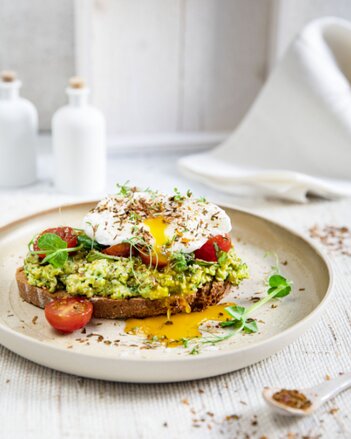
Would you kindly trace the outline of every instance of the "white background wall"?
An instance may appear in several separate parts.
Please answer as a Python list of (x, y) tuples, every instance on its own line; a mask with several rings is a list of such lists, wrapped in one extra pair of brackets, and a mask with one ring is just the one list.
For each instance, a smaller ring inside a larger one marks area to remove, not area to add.
[(76, 72), (87, 76), (93, 89), (92, 101), (103, 110), (107, 118), (111, 144), (132, 136), (140, 136), (140, 143), (162, 143), (163, 139), (176, 138), (175, 143), (190, 132), (190, 143), (199, 136), (197, 142), (218, 141), (238, 124), (262, 86), (269, 68), (281, 55), (296, 32), (310, 19), (325, 15), (335, 15), (351, 19), (351, 0), (44, 0), (0, 0), (0, 69), (9, 68), (17, 70), (24, 82), (23, 94), (34, 102), (39, 110), (41, 129), (49, 129), (52, 113), (65, 102), (64, 90), (68, 77)]
[(38, 108), (41, 129), (49, 129), (51, 117), (56, 108), (65, 102), (63, 90), (67, 82), (67, 78), (74, 73), (74, 39), (73, 26), (74, 18), (73, 13), (74, 9), (72, 0), (0, 0), (0, 70), (7, 69), (12, 69), (17, 71), (23, 83), (22, 94), (34, 102)]
[(224, 131), (232, 129), (247, 110), (265, 80), (270, 11), (268, 0), (108, 0), (93, 1), (91, 36), (92, 82), (94, 86), (94, 102), (108, 114), (109, 131), (112, 136), (134, 133)]

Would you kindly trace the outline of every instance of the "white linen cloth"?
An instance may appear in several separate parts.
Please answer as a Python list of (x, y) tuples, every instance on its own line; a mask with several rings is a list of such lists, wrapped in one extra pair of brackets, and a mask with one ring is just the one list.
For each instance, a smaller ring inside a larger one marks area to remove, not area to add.
[(187, 156), (179, 160), (179, 167), (185, 175), (226, 192), (239, 193), (243, 186), (254, 192), (299, 202), (306, 202), (310, 193), (327, 198), (337, 198), (351, 195), (351, 23), (344, 20), (330, 17), (316, 20), (307, 25), (297, 37), (272, 73), (249, 112), (234, 133), (222, 144), (209, 152)]

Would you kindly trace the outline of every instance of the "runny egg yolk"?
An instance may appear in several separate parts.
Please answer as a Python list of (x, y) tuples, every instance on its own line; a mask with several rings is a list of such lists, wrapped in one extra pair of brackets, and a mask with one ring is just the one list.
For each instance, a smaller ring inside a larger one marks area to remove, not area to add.
[(149, 218), (144, 221), (144, 224), (149, 227), (150, 234), (151, 234), (155, 241), (153, 249), (156, 254), (162, 253), (162, 247), (168, 242), (168, 238), (165, 232), (169, 224), (163, 217), (159, 216), (157, 217)]
[(201, 337), (200, 326), (209, 321), (226, 321), (229, 317), (225, 310), (226, 307), (233, 304), (225, 303), (211, 306), (203, 311), (177, 314), (171, 316), (171, 320), (166, 316), (151, 317), (142, 319), (127, 319), (124, 331), (129, 334), (142, 335), (151, 340), (155, 339), (163, 343), (169, 347), (174, 347), (182, 345), (182, 340)]

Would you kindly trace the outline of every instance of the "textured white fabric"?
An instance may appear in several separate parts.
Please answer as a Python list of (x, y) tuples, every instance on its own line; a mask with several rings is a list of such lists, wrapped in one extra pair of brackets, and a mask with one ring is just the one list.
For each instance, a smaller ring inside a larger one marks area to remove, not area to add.
[(261, 93), (236, 131), (221, 145), (210, 152), (183, 157), (179, 162), (180, 169), (188, 176), (211, 186), (230, 193), (237, 193), (244, 186), (255, 192), (305, 203), (307, 192), (328, 198), (336, 198), (351, 194), (351, 65), (350, 61), (351, 47), (351, 23), (344, 20), (333, 18), (323, 18), (311, 23), (299, 34), (269, 78)]

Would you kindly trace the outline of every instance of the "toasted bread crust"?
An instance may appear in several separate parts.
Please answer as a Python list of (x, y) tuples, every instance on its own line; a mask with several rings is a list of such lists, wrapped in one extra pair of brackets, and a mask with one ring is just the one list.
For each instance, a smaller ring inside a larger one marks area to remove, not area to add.
[[(120, 299), (112, 299), (105, 297), (96, 296), (89, 299), (93, 304), (93, 316), (97, 318), (116, 319), (141, 318), (163, 315), (169, 311), (173, 314), (186, 311), (188, 303), (193, 311), (200, 311), (211, 305), (217, 304), (230, 290), (231, 286), (228, 282), (221, 282), (216, 281), (207, 284), (198, 290), (196, 294), (187, 296), (186, 301), (180, 296), (173, 296), (166, 299), (160, 299), (152, 300), (139, 297)], [(70, 297), (70, 294), (63, 290), (51, 293), (46, 289), (30, 285), (24, 272), (23, 267), (17, 269), (16, 278), (20, 296), (27, 302), (44, 309), (46, 304), (57, 298)]]

